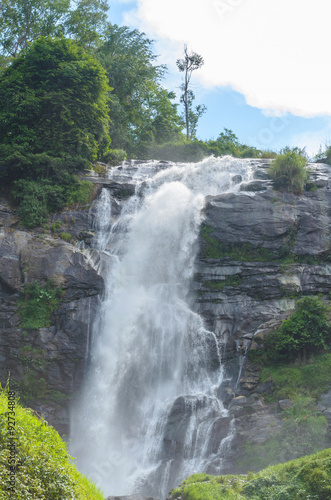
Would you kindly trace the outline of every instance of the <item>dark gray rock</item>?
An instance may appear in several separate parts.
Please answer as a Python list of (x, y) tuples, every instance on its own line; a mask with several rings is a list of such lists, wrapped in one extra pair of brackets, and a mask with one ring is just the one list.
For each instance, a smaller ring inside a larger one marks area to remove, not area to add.
[[(62, 434), (68, 434), (69, 416), (69, 404), (71, 396), (79, 390), (85, 372), (91, 338), (90, 326), (99, 304), (99, 296), (103, 291), (103, 280), (91, 266), (83, 254), (72, 245), (56, 238), (20, 231), (5, 231), (0, 232), (0, 382), (5, 385), (10, 371), (11, 381), (18, 389), (24, 403), (34, 409), (40, 414)], [(44, 285), (50, 278), (65, 291), (60, 307), (52, 314), (52, 327), (24, 331), (20, 326), (17, 301), (24, 284), (36, 281)]]
[(291, 400), (287, 399), (283, 399), (285, 400), (281, 400), (278, 402), (279, 408), (283, 411), (285, 411), (290, 409), (293, 408), (294, 404)]
[(263, 191), (267, 190), (269, 184), (261, 180), (258, 180), (247, 183), (242, 183), (240, 187), (240, 191), (253, 192)]

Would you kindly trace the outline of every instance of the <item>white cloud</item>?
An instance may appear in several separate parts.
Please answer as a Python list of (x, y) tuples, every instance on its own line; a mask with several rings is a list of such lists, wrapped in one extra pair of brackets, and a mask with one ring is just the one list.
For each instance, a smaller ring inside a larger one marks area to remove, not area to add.
[(291, 139), (291, 146), (297, 146), (301, 148), (305, 148), (310, 158), (316, 155), (321, 147), (323, 151), (329, 146), (331, 145), (331, 120), (328, 121), (324, 128), (313, 132), (307, 132), (300, 134), (294, 135)]
[[(331, 14), (331, 4), (330, 0), (245, 0), (138, 0), (138, 10), (127, 15), (125, 21), (138, 25), (150, 36), (156, 36), (164, 39), (162, 44), (158, 46), (158, 53), (162, 48), (161, 59), (167, 60), (175, 54), (173, 46), (175, 41), (177, 48), (177, 58), (181, 51), (183, 42), (189, 43), (193, 50), (203, 55), (205, 62), (204, 67), (196, 75), (204, 86), (209, 87), (228, 85), (244, 95), (248, 104), (262, 109), (269, 113), (279, 114), (289, 112), (299, 116), (310, 117), (318, 115), (331, 115), (331, 71), (329, 67), (330, 40), (329, 29)], [(167, 41), (172, 48), (167, 56)]]

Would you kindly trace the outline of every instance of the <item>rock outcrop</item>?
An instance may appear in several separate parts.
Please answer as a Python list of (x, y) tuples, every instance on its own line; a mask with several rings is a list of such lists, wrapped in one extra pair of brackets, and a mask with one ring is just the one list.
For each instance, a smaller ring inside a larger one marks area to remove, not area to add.
[[(204, 317), (207, 328), (214, 332), (221, 346), (226, 375), (220, 394), (229, 415), (213, 423), (211, 452), (216, 454), (222, 440), (236, 428), (225, 463), (216, 462), (209, 468), (211, 473), (234, 471), (244, 444), (263, 444), (282, 427), (282, 404), (267, 404), (263, 398), (271, 389), (270, 384), (260, 384), (260, 368), (246, 358), (247, 349), (254, 347), (293, 310), (296, 297), (313, 294), (328, 294), (331, 290), (331, 193), (329, 189), (330, 167), (322, 164), (311, 166), (311, 182), (314, 190), (298, 196), (273, 191), (267, 176), (268, 161), (254, 161), (259, 168), (255, 181), (241, 186), (240, 192), (207, 197), (194, 285), (196, 310)], [(18, 216), (8, 201), (0, 199), (0, 380), (5, 385), (9, 371), (13, 383), (24, 396), (24, 402), (40, 414), (62, 434), (68, 434), (69, 401), (80, 388), (87, 363), (92, 332), (91, 327), (103, 289), (103, 280), (89, 258), (75, 243), (81, 241), (81, 247), (90, 245), (94, 238), (95, 205), (53, 215), (49, 222), (49, 229), (29, 231), (18, 228)], [(23, 330), (18, 312), (18, 300), (25, 284), (35, 282), (45, 283), (50, 280), (64, 291), (60, 305), (53, 313), (50, 326), (33, 330)], [(112, 216), (115, 220), (121, 209), (121, 202), (135, 192), (128, 173), (118, 183), (101, 177), (91, 178), (97, 195), (103, 184), (112, 194)], [(175, 441), (179, 451), (183, 448), (185, 420), (182, 398), (177, 398), (167, 424), (164, 446), (165, 457)], [(330, 394), (320, 401), (320, 410), (331, 424), (331, 409)], [(62, 230), (71, 235), (70, 243), (59, 238)], [(137, 167), (132, 165), (132, 175)], [(109, 497), (130, 499), (134, 497)]]
[[(207, 197), (204, 224), (201, 231), (200, 252), (194, 286), (196, 297), (197, 311), (204, 317), (207, 327), (215, 333), (223, 347), (222, 355), (227, 375), (222, 388), (222, 398), (234, 423), (235, 430), (226, 462), (221, 468), (223, 472), (249, 471), (249, 464), (239, 465), (246, 446), (263, 445), (280, 430), (283, 424), (281, 404), (266, 404), (264, 397), (273, 391), (270, 383), (260, 384), (261, 368), (246, 357), (247, 349), (259, 347), (261, 340), (270, 331), (278, 327), (294, 308), (296, 299), (302, 296), (320, 294), (326, 298), (331, 290), (331, 191), (329, 187), (331, 168), (325, 165), (311, 165), (311, 176), (314, 189), (301, 196), (273, 191), (268, 182), (259, 186), (253, 181), (251, 190), (242, 184), (240, 192)], [(320, 404), (327, 420), (329, 415), (329, 400), (325, 395)], [(218, 466), (209, 468), (211, 473), (220, 473)]]
[[(89, 346), (91, 325), (103, 288), (103, 281), (84, 254), (74, 245), (54, 236), (51, 232), (17, 230), (17, 218), (14, 210), (9, 203), (3, 201), (0, 205), (0, 381), (5, 385), (9, 373), (12, 387), (17, 388), (23, 402), (38, 412), (62, 434), (68, 434), (70, 397), (79, 389), (85, 371)], [(18, 300), (25, 284), (36, 281), (42, 285), (50, 281), (64, 291), (60, 305), (53, 313), (51, 319), (51, 326), (28, 331), (20, 326)], [(75, 219), (73, 213), (59, 214), (56, 219), (62, 221), (58, 226), (66, 229), (65, 224), (79, 225), (78, 231), (90, 229), (87, 210), (75, 210)]]

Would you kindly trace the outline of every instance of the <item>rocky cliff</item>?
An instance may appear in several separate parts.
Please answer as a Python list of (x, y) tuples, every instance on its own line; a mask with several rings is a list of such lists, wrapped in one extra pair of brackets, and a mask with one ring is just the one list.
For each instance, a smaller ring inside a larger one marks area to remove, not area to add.
[[(283, 411), (294, 403), (281, 401), (266, 405), (265, 396), (273, 390), (270, 384), (260, 384), (261, 368), (250, 361), (246, 355), (248, 350), (260, 347), (260, 340), (283, 321), (294, 308), (296, 299), (302, 296), (320, 294), (325, 298), (331, 289), (331, 243), (330, 238), (331, 208), (330, 167), (326, 165), (310, 165), (311, 185), (313, 189), (300, 196), (273, 191), (269, 182), (258, 181), (242, 187), (240, 193), (207, 197), (204, 224), (201, 231), (200, 252), (195, 283), (197, 310), (205, 319), (206, 325), (216, 334), (223, 344), (223, 356), (228, 380), (223, 383), (223, 398), (233, 419), (235, 431), (223, 470), (228, 472), (253, 470), (254, 464), (242, 461), (248, 446), (260, 445), (260, 451), (273, 437), (278, 436), (283, 426)], [(257, 162), (258, 166), (257, 177), (262, 178), (270, 163)], [(327, 402), (319, 407), (330, 423), (330, 408)], [(295, 450), (286, 459), (296, 457)], [(326, 394), (321, 400), (330, 401)], [(325, 446), (331, 446), (328, 437)], [(209, 470), (214, 474), (218, 470)]]
[[(221, 388), (221, 396), (229, 411), (229, 417), (215, 425), (213, 435), (217, 444), (232, 429), (234, 437), (227, 451), (227, 461), (222, 466), (222, 472), (238, 470), (238, 460), (246, 443), (263, 445), (282, 425), (282, 403), (266, 404), (264, 397), (271, 387), (260, 383), (260, 368), (247, 360), (246, 353), (294, 308), (295, 299), (303, 295), (328, 294), (331, 290), (331, 256), (330, 252), (331, 192), (329, 188), (330, 167), (322, 164), (311, 166), (311, 190), (300, 196), (275, 192), (267, 179), (268, 161), (255, 161), (257, 180), (242, 187), (240, 192), (206, 197), (194, 286), (196, 310), (203, 316), (207, 327), (215, 333), (223, 347), (222, 356), (226, 369), (225, 380)], [(29, 232), (19, 227), (14, 208), (3, 198), (0, 203), (0, 377), (2, 385), (6, 382), (8, 374), (27, 404), (41, 414), (63, 434), (68, 433), (68, 411), (70, 400), (79, 389), (87, 365), (92, 323), (103, 291), (103, 281), (88, 252), (76, 243), (83, 240), (88, 247), (92, 243), (95, 218), (95, 205), (54, 215), (48, 227)], [(22, 329), (19, 314), (18, 300), (25, 284), (36, 281), (41, 283), (52, 282), (63, 290), (61, 303), (51, 316), (51, 326), (32, 330)], [(91, 178), (99, 187), (103, 185), (112, 192), (113, 218), (120, 212), (122, 201), (135, 192), (127, 178), (117, 184), (106, 179)], [(182, 447), (181, 434), (169, 427), (169, 435), (176, 435), (178, 450)], [(323, 409), (326, 415), (330, 411), (330, 398), (325, 397)], [(64, 231), (72, 236), (68, 243), (58, 236)], [(209, 471), (220, 473), (215, 462), (215, 469)]]
[[(71, 396), (79, 389), (86, 366), (89, 332), (100, 294), (103, 290), (103, 279), (90, 264), (86, 255), (77, 248), (76, 242), (85, 236), (91, 225), (88, 209), (69, 211), (55, 216), (49, 221), (57, 226), (51, 232), (48, 227), (31, 231), (20, 229), (14, 208), (3, 198), (0, 202), (0, 382), (5, 384), (9, 375), (12, 387), (17, 388), (23, 403), (30, 406), (57, 428), (61, 434), (67, 434), (69, 419), (68, 407)], [(23, 329), (19, 315), (19, 298), (26, 284), (38, 281), (42, 286), (51, 280), (54, 286), (62, 289), (62, 297), (60, 305), (53, 313), (50, 319), (51, 326), (37, 329)], [(58, 236), (61, 230), (71, 234), (71, 242), (66, 242)]]

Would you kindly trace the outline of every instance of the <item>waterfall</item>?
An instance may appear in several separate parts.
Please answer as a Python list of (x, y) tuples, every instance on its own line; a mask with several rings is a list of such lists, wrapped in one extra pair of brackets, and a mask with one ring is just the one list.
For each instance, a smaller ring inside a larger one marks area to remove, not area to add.
[[(104, 256), (102, 269), (106, 283), (105, 296), (93, 329), (90, 367), (78, 403), (73, 407), (71, 417), (71, 454), (76, 457), (78, 468), (97, 482), (107, 495), (127, 495), (135, 493), (165, 498), (169, 490), (191, 473), (207, 471), (210, 466), (220, 466), (234, 428), (219, 397), (223, 374), (220, 358), (220, 346), (214, 334), (206, 329), (202, 319), (194, 310), (194, 298), (191, 293), (191, 283), (194, 275), (200, 225), (202, 220), (205, 196), (240, 189), (233, 179), (250, 180), (253, 168), (249, 161), (225, 157), (221, 159), (209, 158), (197, 164), (166, 164), (151, 162), (111, 169), (110, 175), (114, 181), (135, 183), (135, 194), (123, 204), (120, 215), (111, 222), (110, 194), (105, 188), (99, 200), (95, 226), (99, 231), (95, 241), (95, 251)], [(221, 425), (228, 428), (226, 434), (217, 432)]]

